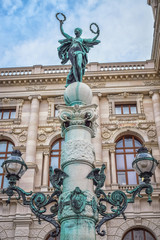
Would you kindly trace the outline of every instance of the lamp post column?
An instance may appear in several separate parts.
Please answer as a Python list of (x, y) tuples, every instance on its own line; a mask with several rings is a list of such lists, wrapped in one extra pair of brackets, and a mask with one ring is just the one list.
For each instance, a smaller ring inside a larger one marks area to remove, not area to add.
[(59, 106), (59, 117), (62, 128), (62, 136), (66, 138), (62, 149), (61, 160), (61, 169), (68, 175), (63, 182), (63, 191), (59, 199), (59, 206), (58, 217), (61, 227), (61, 231), (60, 240), (69, 240), (73, 239), (80, 240), (95, 240), (96, 236), (95, 230), (95, 226), (98, 219), (97, 202), (96, 194), (94, 194), (93, 181), (87, 178), (88, 174), (94, 169), (95, 154), (91, 140), (95, 135), (96, 129), (96, 120), (97, 116), (95, 111), (97, 106), (95, 104), (91, 104), (92, 93), (90, 88), (85, 83), (73, 83), (67, 87), (64, 96), (68, 106)]

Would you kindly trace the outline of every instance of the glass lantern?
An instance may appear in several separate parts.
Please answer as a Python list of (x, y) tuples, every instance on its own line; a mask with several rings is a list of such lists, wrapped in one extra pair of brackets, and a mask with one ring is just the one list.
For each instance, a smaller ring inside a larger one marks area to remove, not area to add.
[(20, 151), (18, 150), (14, 150), (11, 154), (8, 159), (3, 162), (1, 168), (2, 166), (7, 179), (9, 180), (10, 185), (15, 185), (17, 179), (18, 181), (25, 172), (28, 168), (23, 159), (21, 156), (22, 155)]
[(138, 149), (138, 153), (135, 158), (132, 164), (132, 166), (140, 177), (142, 178), (145, 183), (149, 183), (150, 181), (151, 176), (154, 174), (157, 164), (158, 166), (158, 161), (149, 153), (147, 148), (146, 147), (142, 147)]

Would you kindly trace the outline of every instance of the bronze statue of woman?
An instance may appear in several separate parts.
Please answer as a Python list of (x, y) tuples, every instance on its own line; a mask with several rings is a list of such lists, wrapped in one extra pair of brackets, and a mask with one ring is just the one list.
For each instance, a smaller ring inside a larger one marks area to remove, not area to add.
[[(65, 15), (61, 13), (56, 13), (56, 17), (60, 22), (60, 28), (62, 35), (66, 38), (62, 40), (59, 40), (60, 45), (61, 44), (58, 48), (58, 53), (59, 57), (62, 61), (60, 62), (63, 64), (67, 63), (69, 59), (71, 62), (72, 66), (66, 80), (66, 87), (70, 84), (74, 82), (82, 82), (82, 78), (85, 73), (85, 69), (87, 62), (88, 64), (87, 53), (89, 52), (90, 48), (99, 43), (100, 43), (100, 41), (95, 39), (99, 38), (98, 37), (100, 32), (98, 25), (95, 23), (90, 24), (90, 29), (92, 33), (96, 34), (96, 36), (92, 39), (83, 39), (81, 38), (82, 30), (81, 28), (77, 28), (74, 30), (75, 36), (76, 37), (72, 37), (63, 31), (63, 24), (66, 19)], [(97, 29), (95, 32), (92, 28), (93, 24)], [(62, 21), (59, 17), (60, 14), (63, 17)]]

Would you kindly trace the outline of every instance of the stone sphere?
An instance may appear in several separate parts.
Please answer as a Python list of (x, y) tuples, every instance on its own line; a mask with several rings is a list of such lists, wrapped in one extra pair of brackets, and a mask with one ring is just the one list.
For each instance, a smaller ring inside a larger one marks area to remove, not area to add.
[(92, 92), (89, 86), (84, 83), (80, 82), (75, 82), (71, 84), (66, 88), (66, 89), (64, 93), (64, 98), (66, 105), (71, 106), (78, 104), (79, 105), (84, 105), (91, 104), (92, 100)]

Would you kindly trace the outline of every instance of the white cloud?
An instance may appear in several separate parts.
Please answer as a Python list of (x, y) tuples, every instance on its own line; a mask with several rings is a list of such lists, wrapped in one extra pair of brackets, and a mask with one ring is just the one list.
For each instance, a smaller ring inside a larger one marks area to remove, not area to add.
[[(64, 24), (64, 30), (69, 34), (73, 36), (74, 27), (80, 27), (83, 29), (83, 33), (82, 37), (86, 38), (90, 38), (94, 36), (89, 30), (89, 26), (92, 22), (96, 22), (100, 28), (100, 37), (101, 43), (93, 48), (89, 54), (89, 61), (108, 62), (112, 62), (141, 60), (145, 60), (150, 58), (153, 30), (153, 20), (151, 7), (147, 5), (146, 0), (136, 0), (132, 1), (128, 0), (121, 0), (121, 4), (119, 4), (119, 0), (109, 1), (111, 0), (79, 0), (75, 1), (69, 0), (47, 0), (43, 1), (37, 0), (30, 0), (22, 7), (20, 12), (15, 15), (12, 9), (12, 14), (8, 17), (4, 16), (5, 21), (4, 26), (0, 27), (1, 32), (0, 39), (1, 48), (0, 51), (1, 55), (0, 66), (24, 66), (37, 64), (48, 65), (60, 64), (60, 60), (58, 59), (57, 48), (59, 45), (58, 40), (63, 38), (59, 29), (59, 23), (55, 17), (56, 13), (61, 11), (65, 13), (68, 18)], [(2, 0), (6, 4), (2, 6), (6, 9), (13, 6), (13, 0)], [(20, 8), (22, 3), (20, 0), (15, 0), (17, 8), (16, 9)], [(0, 21), (2, 21), (2, 17), (0, 17)], [(6, 28), (8, 32), (4, 32)]]
[(6, 10), (8, 13), (8, 15), (12, 15), (17, 9), (22, 7), (22, 5), (23, 5), (21, 0), (2, 0), (2, 8)]

